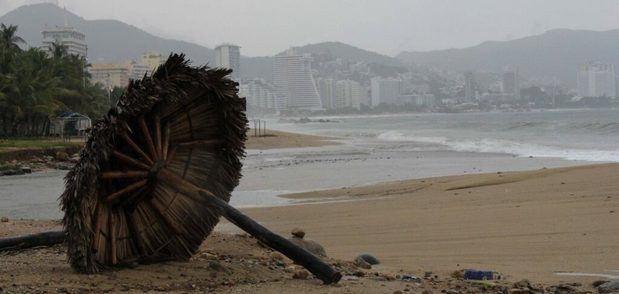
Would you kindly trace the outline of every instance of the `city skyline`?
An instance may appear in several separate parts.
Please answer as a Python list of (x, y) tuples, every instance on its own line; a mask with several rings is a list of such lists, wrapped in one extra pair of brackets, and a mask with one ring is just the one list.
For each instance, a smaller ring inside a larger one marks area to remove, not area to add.
[[(213, 48), (218, 44), (229, 42), (241, 45), (248, 56), (264, 56), (273, 55), (290, 46), (337, 40), (384, 54), (392, 56), (402, 51), (421, 51), (474, 46), (488, 40), (509, 40), (542, 33), (555, 28), (606, 30), (617, 29), (615, 18), (618, 9), (613, 1), (597, 1), (595, 6), (585, 1), (534, 1), (502, 2), (483, 0), (476, 0), (480, 5), (472, 5), (469, 0), (465, 3), (442, 1), (394, 1), (389, 6), (370, 1), (365, 2), (329, 1), (323, 5), (316, 3), (293, 3), (273, 0), (257, 3), (247, 3), (235, 1), (201, 3), (196, 1), (170, 7), (165, 2), (151, 1), (133, 1), (126, 3), (119, 0), (105, 2), (67, 0), (61, 1), (27, 0), (0, 0), (0, 15), (25, 4), (48, 2), (57, 3), (88, 19), (116, 19), (134, 25), (156, 35), (193, 42)], [(311, 22), (312, 16), (318, 13), (327, 17), (320, 23)], [(345, 15), (338, 15), (334, 13), (343, 9), (350, 12)], [(117, 6), (115, 2), (126, 8), (121, 10), (110, 9)], [(563, 9), (561, 13), (554, 13), (559, 3)], [(269, 23), (260, 20), (267, 15), (271, 15)], [(476, 6), (476, 14), (469, 10)], [(271, 14), (276, 9), (282, 13)], [(270, 42), (261, 42), (265, 39), (273, 40)], [(442, 22), (447, 17), (452, 21)], [(494, 26), (486, 26), (491, 21)], [(219, 28), (211, 30), (202, 28)]]

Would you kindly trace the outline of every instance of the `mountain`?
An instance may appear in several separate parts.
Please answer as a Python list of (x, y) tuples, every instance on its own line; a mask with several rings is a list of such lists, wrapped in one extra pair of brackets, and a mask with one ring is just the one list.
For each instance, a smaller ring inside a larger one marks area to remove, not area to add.
[[(214, 50), (203, 46), (188, 42), (161, 38), (134, 26), (115, 20), (87, 20), (71, 12), (49, 3), (42, 3), (22, 6), (0, 17), (0, 23), (19, 25), (18, 33), (30, 46), (37, 47), (41, 45), (41, 32), (45, 27), (50, 28), (67, 23), (85, 34), (88, 45), (88, 58), (91, 63), (100, 62), (124, 62), (128, 60), (137, 60), (143, 52), (153, 50), (167, 54), (171, 52), (183, 52), (196, 64), (212, 63), (214, 56)], [(334, 57), (354, 61), (362, 61), (392, 66), (402, 66), (403, 62), (395, 58), (368, 51), (338, 42), (325, 42), (298, 47), (299, 53), (329, 54)], [(272, 57), (251, 57), (241, 56), (241, 76), (245, 78), (259, 78), (270, 79), (272, 74)]]
[(517, 70), (524, 76), (539, 78), (557, 78), (563, 83), (573, 87), (576, 85), (576, 73), (580, 65), (589, 60), (595, 60), (619, 65), (619, 30), (598, 31), (558, 29), (549, 31), (543, 34), (509, 41), (490, 41), (482, 43), (476, 46), (462, 49), (453, 49), (422, 52), (402, 52), (396, 57), (402, 60), (416, 64), (460, 71), (491, 71), (500, 72), (507, 67)]
[(402, 66), (403, 62), (395, 58), (362, 49), (346, 44), (339, 42), (321, 42), (323, 43), (310, 44), (296, 48), (298, 53), (305, 54), (307, 53), (320, 55), (321, 54), (328, 54), (334, 57), (341, 58), (352, 61), (364, 61), (368, 63), (374, 63), (395, 66)]
[(109, 62), (121, 62), (132, 59), (138, 59), (144, 51), (154, 50), (167, 54), (171, 52), (183, 52), (198, 65), (213, 59), (214, 54), (213, 50), (202, 46), (187, 42), (160, 38), (138, 28), (116, 20), (87, 20), (81, 17), (50, 3), (37, 4), (22, 6), (0, 17), (0, 23), (19, 25), (18, 34), (31, 46), (41, 46), (41, 32), (45, 27), (52, 28), (58, 25), (62, 25), (66, 22), (85, 34), (89, 49), (88, 55), (90, 62), (104, 61)]

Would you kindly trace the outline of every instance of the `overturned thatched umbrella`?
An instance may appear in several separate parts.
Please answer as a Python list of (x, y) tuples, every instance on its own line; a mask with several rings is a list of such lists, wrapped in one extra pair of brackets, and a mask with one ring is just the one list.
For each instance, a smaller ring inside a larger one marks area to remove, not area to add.
[(225, 217), (266, 244), (283, 253), (312, 272), (326, 283), (337, 282), (341, 276), (323, 261), (285, 239), (268, 231), (227, 204), (232, 190), (236, 187), (241, 176), (241, 158), (244, 154), (247, 125), (245, 114), (245, 100), (237, 96), (237, 83), (227, 78), (230, 70), (201, 67), (190, 67), (182, 55), (171, 55), (167, 62), (149, 77), (131, 83), (115, 109), (111, 110), (107, 117), (93, 126), (90, 136), (81, 154), (81, 160), (66, 176), (66, 189), (60, 199), (65, 215), (63, 221), (67, 236), (69, 262), (79, 272), (92, 273), (111, 266), (144, 261), (187, 260), (193, 255), (218, 222), (220, 215)]

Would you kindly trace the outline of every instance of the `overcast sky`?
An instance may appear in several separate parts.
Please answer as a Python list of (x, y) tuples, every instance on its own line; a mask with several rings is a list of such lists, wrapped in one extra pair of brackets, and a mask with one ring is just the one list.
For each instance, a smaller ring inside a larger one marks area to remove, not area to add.
[[(240, 45), (243, 54), (249, 56), (272, 55), (290, 46), (296, 46), (326, 41), (339, 41), (384, 54), (393, 55), (405, 50), (429, 50), (471, 46), (486, 40), (507, 40), (540, 33), (553, 28), (562, 28), (604, 30), (619, 28), (619, 0), (309, 0), (305, 1), (297, 0), (59, 0), (61, 6), (87, 19), (117, 19), (163, 37), (184, 40), (211, 47), (225, 41)], [(26, 3), (51, 2), (57, 1), (25, 0), (0, 0), (0, 15)]]

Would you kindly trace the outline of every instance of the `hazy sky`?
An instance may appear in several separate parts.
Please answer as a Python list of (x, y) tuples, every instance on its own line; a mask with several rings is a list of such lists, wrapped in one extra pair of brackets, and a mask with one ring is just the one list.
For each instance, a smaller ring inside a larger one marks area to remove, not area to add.
[[(471, 46), (486, 40), (507, 40), (540, 33), (555, 28), (606, 30), (619, 28), (619, 0), (309, 0), (305, 1), (297, 0), (58, 0), (69, 10), (88, 19), (117, 19), (164, 37), (186, 40), (211, 47), (223, 42), (231, 42), (242, 46), (242, 54), (250, 56), (272, 55), (292, 45), (301, 45), (325, 41), (339, 41), (389, 55), (394, 55), (404, 50), (429, 50)], [(26, 3), (55, 2), (36, 0), (0, 0), (0, 15)]]

